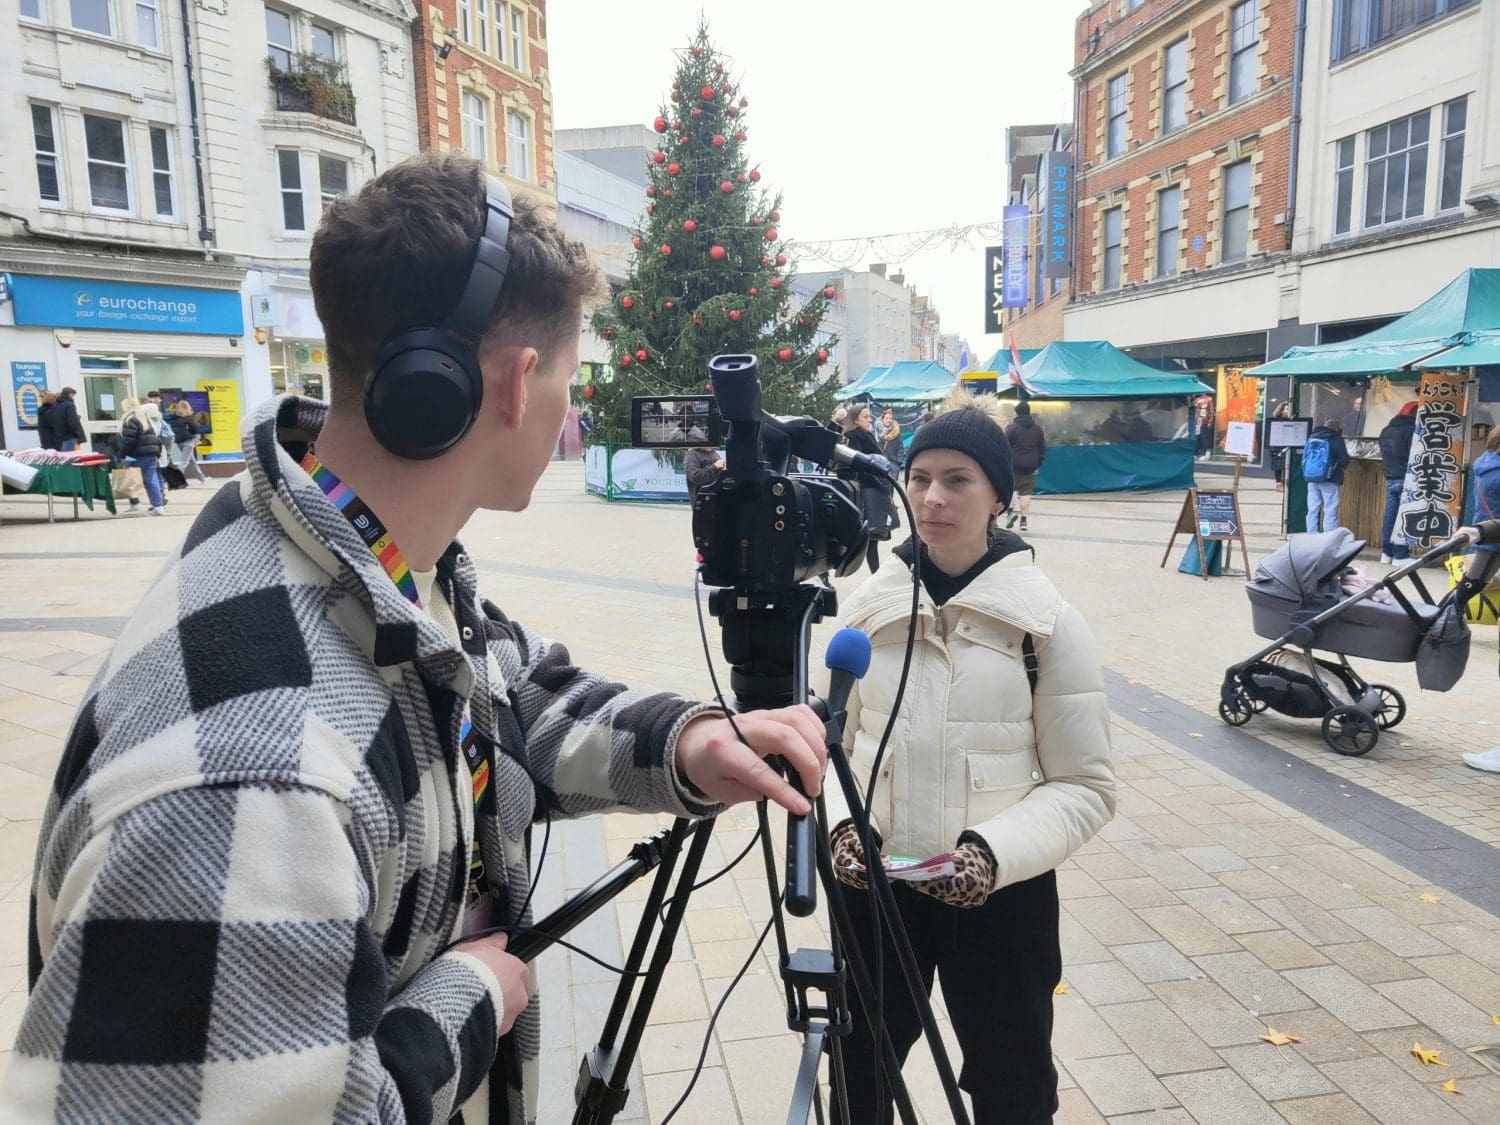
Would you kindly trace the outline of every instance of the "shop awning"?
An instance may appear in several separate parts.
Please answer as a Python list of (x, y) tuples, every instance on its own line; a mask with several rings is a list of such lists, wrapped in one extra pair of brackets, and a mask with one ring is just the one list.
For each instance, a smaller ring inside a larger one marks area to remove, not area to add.
[[(1203, 394), (1208, 389), (1193, 376), (1185, 373), (1165, 372), (1138, 362), (1106, 341), (1059, 341), (1045, 347), (1022, 366), (1021, 375), (1024, 388), (1030, 395), (1063, 398), (1156, 398)], [(1002, 393), (1013, 392), (1001, 380)]]
[[(1500, 334), (1500, 269), (1467, 269), (1448, 286), (1409, 313), (1390, 324), (1352, 340), (1330, 344), (1291, 348), (1281, 357), (1246, 372), (1256, 377), (1278, 376), (1327, 377), (1389, 374), (1408, 368), (1455, 367), (1497, 361), (1479, 358), (1461, 359), (1453, 355), (1453, 350), (1468, 344), (1473, 337)], [(1495, 345), (1492, 341), (1474, 356), (1493, 354)]]
[(1500, 330), (1489, 332), (1477, 332), (1468, 334), (1463, 343), (1420, 362), (1414, 366), (1421, 370), (1448, 369), (1500, 365)]

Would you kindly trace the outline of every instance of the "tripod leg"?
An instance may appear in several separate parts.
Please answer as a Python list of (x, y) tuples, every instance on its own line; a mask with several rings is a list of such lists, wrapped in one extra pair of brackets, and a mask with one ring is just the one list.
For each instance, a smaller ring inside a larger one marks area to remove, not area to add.
[(806, 1125), (815, 1105), (820, 1109), (818, 1115), (821, 1120), (821, 1104), (818, 1094), (818, 1074), (825, 1038), (824, 1031), (811, 1031), (805, 1037), (799, 1068), (787, 1117), (787, 1125)]

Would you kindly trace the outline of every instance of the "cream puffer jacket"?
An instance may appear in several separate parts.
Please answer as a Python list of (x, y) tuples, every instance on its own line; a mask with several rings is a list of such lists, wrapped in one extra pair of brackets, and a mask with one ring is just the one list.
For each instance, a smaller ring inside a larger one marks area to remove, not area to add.
[[(994, 890), (1051, 871), (1101, 829), (1115, 813), (1116, 785), (1111, 763), (1110, 722), (1101, 669), (1087, 625), (1034, 563), (1028, 550), (1000, 558), (940, 608), (921, 590), (914, 654), (907, 687), (871, 802), (872, 821), (888, 853), (926, 858), (954, 848), (965, 830), (979, 834), (998, 860)], [(845, 604), (842, 622), (870, 635), (872, 664), (850, 697), (844, 742), (862, 796), (899, 684), (912, 602), (911, 570), (894, 557)], [(825, 785), (831, 827), (850, 815), (838, 784)], [(1022, 642), (1030, 632), (1040, 667), (1034, 696), (1024, 667)]]

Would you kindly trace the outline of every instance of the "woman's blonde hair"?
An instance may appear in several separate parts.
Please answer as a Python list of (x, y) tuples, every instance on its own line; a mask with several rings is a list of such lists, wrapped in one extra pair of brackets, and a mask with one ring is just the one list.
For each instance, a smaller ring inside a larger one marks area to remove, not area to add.
[(172, 414), (183, 417), (189, 417), (194, 413), (191, 403), (185, 399), (178, 399), (173, 403), (169, 409)]
[(892, 423), (886, 432), (886, 440), (889, 441), (899, 437), (901, 433), (901, 427), (899, 422), (893, 419)]

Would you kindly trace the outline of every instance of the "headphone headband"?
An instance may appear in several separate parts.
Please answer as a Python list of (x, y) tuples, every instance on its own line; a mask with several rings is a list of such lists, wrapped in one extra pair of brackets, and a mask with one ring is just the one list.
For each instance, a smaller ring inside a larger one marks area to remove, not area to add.
[(506, 187), (496, 179), (486, 176), (485, 225), (478, 241), (468, 280), (456, 305), (445, 321), (443, 329), (472, 347), (477, 345), (487, 328), (508, 270), (509, 261), (508, 238), (514, 211), (511, 197)]

